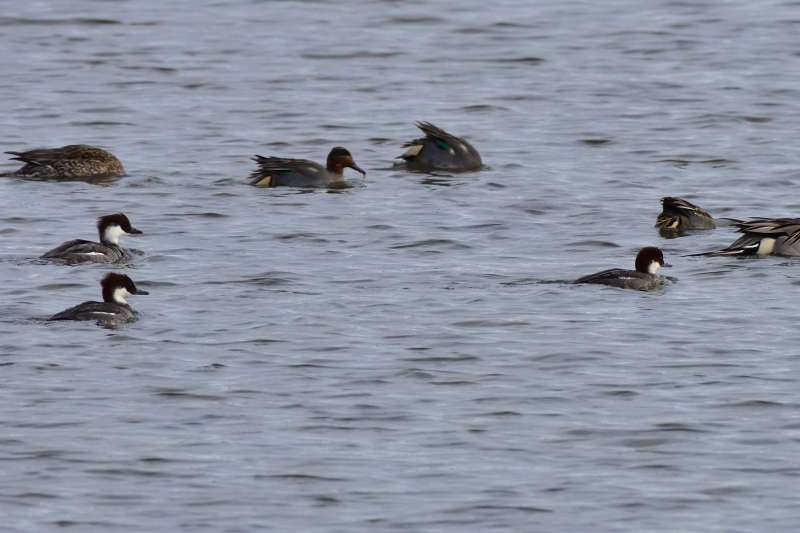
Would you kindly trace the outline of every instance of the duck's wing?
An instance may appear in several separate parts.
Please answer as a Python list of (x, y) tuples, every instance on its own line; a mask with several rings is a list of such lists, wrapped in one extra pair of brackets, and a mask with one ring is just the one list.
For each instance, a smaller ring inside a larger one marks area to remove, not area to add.
[(699, 256), (743, 256), (756, 255), (761, 245), (762, 239), (771, 237), (768, 235), (761, 235), (749, 234), (741, 237), (728, 247), (720, 250), (695, 254), (689, 254), (688, 257)]
[(38, 149), (22, 152), (10, 151), (6, 153), (17, 156), (10, 159), (25, 162), (25, 167), (14, 173), (18, 175), (39, 175), (46, 174), (43, 169), (51, 169), (56, 176), (69, 177), (87, 176), (100, 174), (125, 173), (123, 166), (114, 155), (102, 149), (86, 145), (69, 145), (60, 148), (48, 149)]
[(572, 283), (599, 283), (604, 284), (610, 280), (616, 280), (628, 278), (640, 278), (644, 276), (640, 272), (616, 268), (614, 269), (610, 269), (585, 276), (581, 277)]
[(725, 218), (733, 223), (743, 235), (728, 247), (721, 250), (696, 254), (690, 254), (690, 256), (742, 256), (755, 255), (760, 251), (763, 239), (775, 239), (786, 236), (786, 243), (791, 244), (800, 239), (800, 219), (794, 218), (775, 219), (765, 218), (753, 218), (747, 221)]
[[(252, 184), (258, 184), (267, 178), (272, 178), (290, 173), (311, 176), (326, 171), (325, 167), (309, 160), (295, 159), (276, 157), (264, 157), (257, 154), (252, 160), (256, 162), (259, 168), (251, 173), (249, 178), (253, 179)], [(261, 186), (270, 186), (261, 184)]]
[(469, 144), (462, 139), (452, 135), (432, 124), (428, 122), (417, 122), (416, 126), (420, 128), (425, 135), (425, 137), (413, 140), (408, 142), (403, 145), (404, 148), (412, 147), (423, 145), (427, 142), (432, 142), (443, 150), (452, 152), (454, 147), (460, 144)]
[(465, 140), (450, 134), (428, 122), (419, 122), (415, 124), (424, 132), (426, 136), (406, 143), (402, 146), (409, 149), (397, 158), (410, 162), (415, 162), (417, 157), (426, 149), (422, 155), (429, 164), (443, 168), (471, 169), (480, 167), (482, 163), (480, 155), (476, 149)]
[(103, 262), (112, 262), (121, 258), (123, 254), (121, 250), (100, 243), (78, 239), (66, 242), (39, 257), (43, 259), (48, 259), (61, 260), (76, 263), (84, 261)]
[(425, 134), (426, 138), (435, 142), (439, 141), (453, 147), (459, 144), (468, 144), (465, 140), (450, 134), (434, 125), (428, 122), (417, 122), (416, 124)]
[(56, 314), (47, 320), (96, 320), (106, 316), (115, 316), (120, 314), (120, 306), (114, 304), (109, 302), (101, 302), (87, 301)]
[(666, 197), (662, 199), (663, 210), (666, 212), (668, 211), (681, 213), (689, 216), (694, 215), (713, 220), (711, 216), (704, 210), (698, 206), (680, 198), (674, 197)]
[(101, 149), (86, 145), (70, 145), (59, 148), (49, 149), (38, 149), (22, 152), (9, 151), (4, 153), (18, 156), (10, 159), (39, 165), (50, 166), (59, 161), (85, 159), (101, 159), (107, 152)]

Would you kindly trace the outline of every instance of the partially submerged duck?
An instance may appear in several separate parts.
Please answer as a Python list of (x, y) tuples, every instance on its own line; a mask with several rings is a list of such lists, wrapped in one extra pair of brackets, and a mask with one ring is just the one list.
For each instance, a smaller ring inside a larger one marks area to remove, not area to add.
[(701, 208), (685, 200), (675, 197), (665, 197), (661, 199), (663, 208), (661, 213), (657, 218), (655, 227), (670, 229), (696, 229), (700, 230), (715, 229), (716, 225), (712, 217), (705, 211)]
[(9, 151), (5, 153), (17, 156), (10, 159), (25, 162), (24, 166), (16, 171), (4, 173), (0, 173), (0, 176), (66, 179), (112, 174), (124, 174), (125, 170), (120, 161), (112, 154), (95, 146), (82, 145), (70, 145), (53, 149), (37, 149), (24, 152)]
[(264, 157), (257, 154), (253, 159), (258, 164), (259, 168), (251, 173), (252, 185), (259, 187), (274, 187), (278, 186), (307, 187), (327, 185), (340, 183), (344, 181), (343, 168), (352, 168), (366, 176), (366, 172), (357, 165), (349, 151), (342, 147), (334, 147), (329, 154), (325, 167), (308, 160), (283, 158), (279, 157)]
[(126, 275), (111, 272), (107, 274), (101, 281), (103, 302), (88, 301), (61, 312), (49, 318), (50, 321), (73, 320), (96, 320), (98, 325), (105, 326), (116, 326), (133, 320), (138, 313), (128, 304), (124, 298), (131, 295), (146, 295), (150, 293), (138, 290), (134, 282)]
[(800, 218), (768, 218), (756, 217), (746, 221), (729, 218), (743, 235), (727, 248), (721, 250), (691, 255), (698, 256), (708, 255), (719, 256), (780, 255), (800, 256)]
[(582, 277), (572, 283), (579, 284), (585, 283), (592, 284), (599, 284), (643, 291), (655, 289), (663, 283), (664, 278), (656, 273), (659, 268), (669, 266), (665, 263), (662, 251), (656, 247), (644, 247), (638, 253), (635, 260), (635, 270), (611, 269)]
[(111, 263), (119, 260), (124, 256), (124, 252), (119, 245), (119, 238), (126, 234), (143, 234), (140, 230), (133, 228), (126, 215), (119, 213), (111, 215), (102, 216), (97, 219), (97, 226), (100, 238), (100, 243), (79, 239), (68, 241), (42, 255), (40, 259), (47, 259), (70, 265), (89, 261), (97, 263)]
[(421, 166), (433, 169), (460, 171), (476, 170), (482, 168), (482, 160), (477, 150), (465, 140), (450, 134), (428, 122), (417, 122), (416, 125), (426, 136), (406, 143), (402, 146), (409, 149), (398, 158), (416, 166)]

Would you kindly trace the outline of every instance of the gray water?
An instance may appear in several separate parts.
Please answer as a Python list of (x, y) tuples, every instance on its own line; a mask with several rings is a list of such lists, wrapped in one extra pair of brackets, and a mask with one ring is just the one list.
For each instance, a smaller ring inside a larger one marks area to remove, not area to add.
[[(0, 16), (2, 151), (87, 143), (117, 154), (129, 173), (123, 178), (68, 181), (0, 180), (0, 531), (456, 532), (461, 531), (647, 532), (652, 531), (786, 532), (800, 529), (800, 401), (797, 315), (800, 263), (790, 258), (741, 259), (685, 256), (726, 246), (737, 237), (730, 225), (668, 239), (652, 228), (664, 195), (685, 197), (717, 217), (800, 216), (798, 123), (800, 119), (800, 4), (793, 2), (700, 1), (395, 2), (73, 1), (9, 4)], [(368, 177), (346, 169), (347, 187), (338, 189), (256, 189), (247, 184), (254, 154), (323, 160), (336, 145), (347, 146)], [(488, 168), (470, 173), (413, 173), (392, 165), (404, 142), (419, 137), (413, 121), (428, 120), (478, 147)], [(144, 234), (122, 238), (133, 258), (120, 266), (43, 264), (35, 257), (70, 238), (95, 238), (94, 218), (123, 211)], [(142, 318), (115, 331), (84, 323), (46, 323), (43, 319), (78, 302), (100, 299), (98, 280), (113, 268), (128, 274), (150, 295), (129, 298)], [(563, 283), (603, 268), (632, 266), (636, 251), (647, 244), (663, 248), (671, 281), (653, 294)], [(0, 172), (20, 166), (2, 158)]]

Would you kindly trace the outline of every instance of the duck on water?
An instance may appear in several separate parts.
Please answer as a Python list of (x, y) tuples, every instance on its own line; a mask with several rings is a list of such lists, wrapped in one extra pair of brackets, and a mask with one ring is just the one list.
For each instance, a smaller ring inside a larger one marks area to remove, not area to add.
[(655, 289), (663, 283), (665, 277), (655, 274), (660, 267), (668, 267), (664, 260), (662, 251), (656, 247), (644, 247), (638, 253), (635, 260), (635, 270), (618, 269), (610, 269), (582, 277), (574, 281), (575, 284), (599, 284), (622, 288), (644, 291)]
[(253, 159), (257, 163), (259, 168), (251, 173), (251, 184), (257, 187), (275, 187), (279, 186), (302, 187), (308, 187), (321, 186), (342, 183), (344, 179), (344, 168), (352, 168), (366, 176), (366, 172), (356, 164), (350, 152), (342, 147), (335, 147), (329, 152), (325, 168), (314, 161), (276, 157), (264, 157), (257, 154)]
[(94, 320), (101, 326), (117, 326), (135, 319), (137, 312), (126, 302), (125, 297), (132, 295), (146, 295), (150, 293), (138, 289), (132, 279), (126, 275), (111, 272), (105, 275), (101, 282), (103, 302), (87, 301), (56, 314), (47, 320), (54, 321), (60, 321), (73, 320), (77, 321)]
[(47, 259), (70, 265), (89, 261), (97, 263), (110, 263), (120, 260), (124, 255), (124, 251), (119, 245), (119, 238), (126, 234), (143, 234), (140, 230), (133, 228), (126, 215), (120, 213), (98, 217), (97, 221), (100, 243), (79, 239), (68, 241), (42, 255), (40, 259)]
[(125, 174), (125, 169), (117, 158), (112, 154), (102, 149), (87, 145), (80, 144), (51, 149), (38, 149), (22, 152), (9, 151), (5, 153), (17, 156), (10, 159), (25, 162), (23, 167), (15, 171), (0, 174), (5, 177), (23, 177), (49, 179), (64, 179), (117, 174)]

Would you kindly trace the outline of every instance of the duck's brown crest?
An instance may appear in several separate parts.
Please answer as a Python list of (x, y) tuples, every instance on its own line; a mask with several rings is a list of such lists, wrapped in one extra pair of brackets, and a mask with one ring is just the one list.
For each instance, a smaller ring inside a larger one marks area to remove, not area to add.
[(108, 272), (103, 278), (100, 283), (102, 288), (103, 301), (108, 302), (114, 302), (114, 292), (119, 288), (124, 288), (132, 294), (138, 291), (132, 279), (126, 275), (113, 272)]
[(635, 264), (635, 269), (639, 272), (648, 273), (651, 263), (658, 262), (662, 267), (665, 263), (662, 251), (656, 247), (648, 246), (650, 247), (645, 247), (640, 250), (636, 257)]
[(131, 228), (131, 224), (127, 216), (121, 213), (120, 213), (98, 217), (96, 226), (101, 233), (101, 235), (105, 228), (114, 225), (119, 225), (124, 231), (129, 232)]

